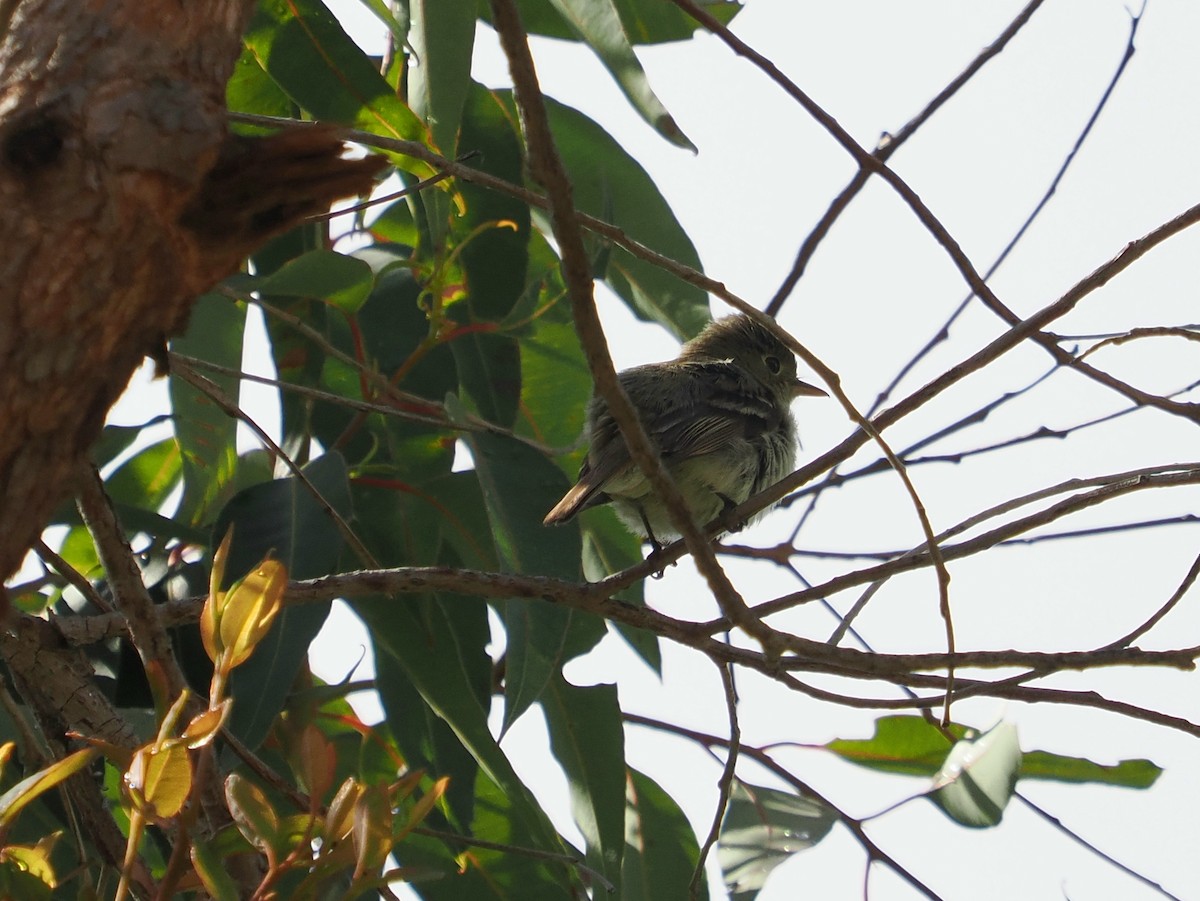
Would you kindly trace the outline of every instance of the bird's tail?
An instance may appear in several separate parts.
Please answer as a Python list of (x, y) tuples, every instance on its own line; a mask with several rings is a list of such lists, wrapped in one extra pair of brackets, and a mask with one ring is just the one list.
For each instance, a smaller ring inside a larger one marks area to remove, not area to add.
[(543, 525), (557, 525), (567, 522), (577, 514), (580, 509), (584, 508), (593, 495), (595, 486), (581, 480), (569, 490), (564, 496), (546, 515), (543, 521)]

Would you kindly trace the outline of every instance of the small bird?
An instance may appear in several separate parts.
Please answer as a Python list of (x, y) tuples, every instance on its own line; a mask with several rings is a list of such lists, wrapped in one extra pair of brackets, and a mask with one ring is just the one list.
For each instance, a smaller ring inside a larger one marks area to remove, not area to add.
[[(826, 391), (797, 379), (795, 355), (768, 329), (747, 315), (734, 315), (711, 322), (698, 336), (685, 344), (676, 360), (638, 366), (617, 375), (697, 523), (703, 526), (784, 477), (793, 470), (797, 443), (790, 401), (799, 396), (824, 396)], [(666, 507), (632, 458), (604, 401), (594, 396), (587, 409), (586, 430), (591, 444), (576, 483), (545, 517), (544, 525), (565, 523), (582, 509), (611, 502), (624, 526), (659, 550), (662, 540), (679, 537)]]

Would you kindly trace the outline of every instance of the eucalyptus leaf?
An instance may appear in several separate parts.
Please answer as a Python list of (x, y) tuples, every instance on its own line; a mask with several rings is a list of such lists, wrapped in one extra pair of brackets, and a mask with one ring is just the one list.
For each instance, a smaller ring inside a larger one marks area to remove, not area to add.
[(731, 792), (728, 806), (721, 826), (717, 856), (732, 901), (748, 901), (756, 896), (773, 870), (790, 857), (819, 843), (829, 832), (837, 819), (836, 812), (820, 803), (789, 793), (736, 781)]
[(934, 787), (927, 796), (953, 820), (968, 827), (983, 828), (1000, 824), (1006, 806), (1014, 791), (1020, 770), (1022, 757), (1015, 725), (1003, 721), (976, 738), (964, 739), (956, 742), (934, 780)]

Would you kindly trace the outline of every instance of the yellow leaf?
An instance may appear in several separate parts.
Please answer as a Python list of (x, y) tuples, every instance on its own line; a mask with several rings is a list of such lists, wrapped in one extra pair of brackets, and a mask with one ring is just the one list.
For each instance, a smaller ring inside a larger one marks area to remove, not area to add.
[(125, 782), (133, 803), (149, 815), (166, 819), (175, 816), (182, 808), (190, 793), (192, 782), (192, 763), (186, 746), (172, 743), (161, 747), (144, 747), (135, 752), (133, 762), (125, 775)]
[(281, 607), (283, 594), (287, 583), (287, 569), (278, 560), (264, 559), (252, 572), (225, 593), (218, 619), (218, 646), (229, 655), (227, 666), (232, 669), (245, 661), (268, 630)]
[(227, 531), (223, 540), (213, 555), (210, 583), (210, 592), (202, 610), (200, 621), (200, 629), (204, 646), (209, 658), (215, 663), (221, 649), (217, 644), (217, 609), (224, 597), (219, 587), (223, 581), (226, 562), (232, 539), (233, 530), (232, 525)]
[(0, 832), (8, 828), (21, 810), (41, 794), (54, 788), (89, 764), (100, 753), (94, 748), (87, 748), (75, 752), (20, 781), (0, 797)]
[(216, 708), (209, 709), (194, 717), (185, 729), (182, 736), (190, 749), (197, 749), (211, 742), (218, 733), (228, 716), (232, 705), (232, 698), (226, 698), (220, 702)]

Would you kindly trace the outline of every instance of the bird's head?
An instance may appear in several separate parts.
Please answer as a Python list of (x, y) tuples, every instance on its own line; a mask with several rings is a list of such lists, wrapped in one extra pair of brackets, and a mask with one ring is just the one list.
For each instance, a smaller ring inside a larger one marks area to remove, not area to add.
[(827, 396), (825, 390), (798, 379), (796, 359), (791, 350), (771, 331), (749, 316), (738, 314), (713, 321), (698, 335), (682, 347), (679, 357), (680, 361), (730, 360), (769, 390), (782, 402), (786, 403), (799, 396)]

